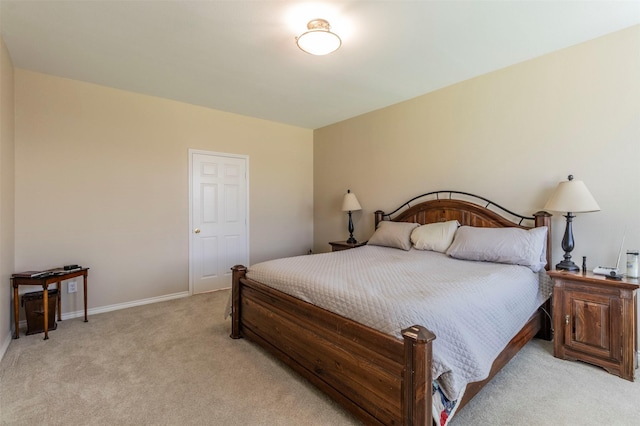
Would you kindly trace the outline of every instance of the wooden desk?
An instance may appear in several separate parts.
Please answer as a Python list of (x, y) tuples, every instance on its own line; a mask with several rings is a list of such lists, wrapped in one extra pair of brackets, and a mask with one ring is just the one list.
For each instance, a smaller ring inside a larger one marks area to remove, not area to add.
[[(57, 285), (58, 295), (57, 308), (58, 306), (58, 321), (61, 321), (61, 282), (76, 277), (83, 276), (84, 284), (84, 322), (88, 322), (87, 315), (87, 288), (88, 272), (89, 268), (83, 268), (70, 272), (58, 272), (54, 275), (37, 277), (31, 277), (20, 274), (13, 274), (11, 278), (14, 294), (14, 311), (15, 329), (13, 339), (19, 339), (19, 298), (18, 289), (20, 285), (42, 286), (43, 290), (44, 337), (44, 341), (48, 339), (48, 322), (49, 318), (48, 313), (48, 286), (55, 283)], [(54, 270), (59, 271), (59, 269)]]

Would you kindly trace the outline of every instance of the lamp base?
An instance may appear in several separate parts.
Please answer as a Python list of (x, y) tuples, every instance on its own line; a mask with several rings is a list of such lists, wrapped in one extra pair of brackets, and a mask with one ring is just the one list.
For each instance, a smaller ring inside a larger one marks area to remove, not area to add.
[(354, 227), (352, 219), (352, 212), (348, 210), (348, 215), (349, 219), (348, 228), (350, 235), (346, 242), (349, 244), (356, 244), (357, 242), (353, 235), (354, 229)]
[(563, 270), (575, 272), (579, 271), (580, 269), (573, 261), (565, 259), (556, 265), (556, 270)]
[(571, 212), (567, 212), (566, 219), (566, 225), (565, 232), (563, 237), (561, 246), (564, 251), (563, 259), (560, 263), (556, 265), (556, 270), (564, 270), (574, 272), (581, 270), (571, 259), (571, 253), (575, 246), (574, 241), (572, 229), (572, 220), (575, 216)]

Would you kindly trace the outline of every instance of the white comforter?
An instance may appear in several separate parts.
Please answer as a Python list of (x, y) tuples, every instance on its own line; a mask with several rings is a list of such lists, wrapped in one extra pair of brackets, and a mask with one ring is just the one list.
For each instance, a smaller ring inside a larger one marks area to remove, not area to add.
[(423, 325), (435, 333), (436, 339), (433, 343), (433, 377), (437, 379), (446, 397), (453, 401), (460, 397), (468, 383), (485, 379), (496, 357), (547, 297), (548, 290), (542, 290), (539, 284), (539, 275), (525, 267), (482, 262), (456, 260), (437, 252), (414, 250), (406, 251), (376, 246), (364, 246), (360, 248), (337, 252), (279, 259), (252, 265), (248, 270), (247, 276), (281, 291), (391, 335), (401, 337), (401, 330), (415, 324)]

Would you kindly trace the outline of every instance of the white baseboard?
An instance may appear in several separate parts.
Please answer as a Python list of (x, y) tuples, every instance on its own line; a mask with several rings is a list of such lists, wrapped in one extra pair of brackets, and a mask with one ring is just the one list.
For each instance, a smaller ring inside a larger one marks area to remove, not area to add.
[[(187, 291), (161, 296), (128, 302), (100, 307), (92, 308), (88, 309), (87, 315), (92, 315), (138, 306), (166, 301), (185, 297), (189, 296), (189, 292)], [(79, 311), (63, 313), (62, 316), (62, 320), (76, 318), (84, 316), (84, 310), (79, 310)]]
[[(138, 306), (172, 300), (189, 296), (189, 292), (185, 291), (161, 296), (138, 300), (134, 301), (87, 309), (87, 316), (113, 311)], [(13, 333), (9, 333), (0, 346), (0, 360), (2, 360), (13, 338)], [(62, 320), (84, 317), (84, 310), (64, 313), (62, 315)], [(26, 328), (26, 319), (19, 322), (19, 328)]]

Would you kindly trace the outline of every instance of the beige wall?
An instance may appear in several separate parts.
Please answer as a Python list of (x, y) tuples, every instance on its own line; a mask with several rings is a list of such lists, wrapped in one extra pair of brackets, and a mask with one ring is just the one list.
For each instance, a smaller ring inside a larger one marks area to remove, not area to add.
[[(357, 196), (364, 210), (354, 214), (357, 240), (367, 240), (373, 231), (373, 212), (378, 209), (391, 211), (413, 196), (433, 190), (450, 189), (480, 194), (517, 212), (529, 214), (541, 209), (559, 181), (566, 179), (569, 173), (584, 181), (601, 207), (598, 213), (580, 214), (574, 221), (575, 249), (572, 256), (579, 262), (586, 254), (589, 266), (608, 265), (615, 261), (622, 236), (626, 233), (626, 248), (640, 248), (640, 25), (625, 30), (445, 88), (429, 94), (314, 131), (314, 231), (316, 251), (328, 251), (327, 241), (347, 238), (347, 217), (339, 211), (342, 195), (349, 187)], [(556, 213), (553, 239), (555, 264), (562, 258), (561, 242), (565, 219)]]
[(4, 290), (0, 291), (0, 359), (11, 341), (11, 320), (13, 312), (11, 305), (11, 292), (7, 289), (14, 266), (14, 73), (12, 61), (1, 36), (0, 39), (0, 285)]
[[(16, 123), (16, 223), (15, 266), (17, 270), (47, 268), (75, 262), (91, 268), (89, 279), (89, 308), (110, 306), (188, 291), (188, 241), (189, 235), (188, 148), (248, 155), (250, 167), (250, 258), (252, 263), (272, 258), (306, 253), (312, 247), (313, 217), (313, 162), (312, 131), (176, 102), (22, 70), (15, 69)], [(63, 313), (82, 310), (82, 294), (63, 296)]]
[[(602, 212), (579, 215), (574, 224), (576, 240), (575, 258), (587, 254), (591, 266), (611, 263), (623, 233), (627, 234), (627, 248), (640, 248), (640, 167), (640, 27), (636, 27), (492, 73), (384, 109), (312, 131), (22, 70), (15, 70), (15, 262), (13, 225), (14, 71), (4, 44), (0, 53), (0, 131), (0, 272), (5, 282), (13, 270), (49, 267), (71, 262), (91, 266), (89, 307), (102, 307), (183, 292), (188, 290), (188, 148), (243, 154), (250, 156), (251, 262), (306, 252), (315, 239), (315, 251), (328, 251), (327, 241), (346, 238), (346, 215), (339, 211), (342, 195), (348, 187), (357, 194), (364, 210), (354, 214), (357, 238), (364, 240), (373, 232), (372, 212), (377, 209), (389, 210), (418, 193), (445, 188), (478, 193), (523, 214), (541, 209), (556, 184), (570, 173), (585, 181), (602, 208)], [(559, 260), (563, 219), (555, 216), (554, 257)], [(81, 292), (64, 298), (64, 312), (81, 310)], [(0, 341), (9, 334), (9, 314), (0, 317)], [(10, 306), (8, 292), (0, 292), (1, 306)]]

